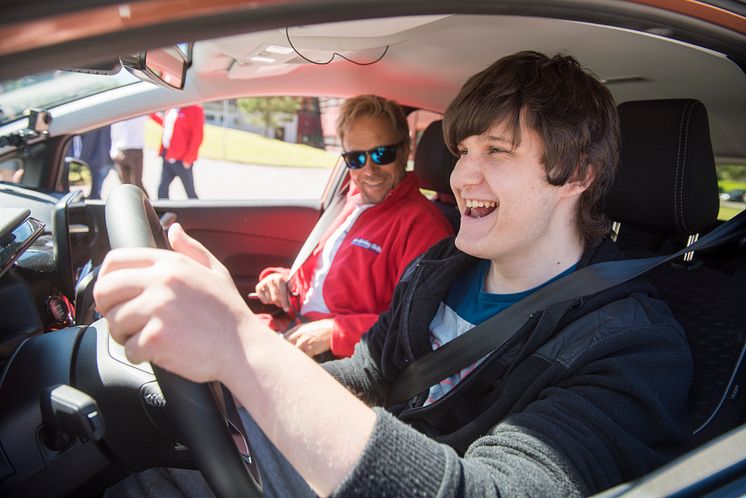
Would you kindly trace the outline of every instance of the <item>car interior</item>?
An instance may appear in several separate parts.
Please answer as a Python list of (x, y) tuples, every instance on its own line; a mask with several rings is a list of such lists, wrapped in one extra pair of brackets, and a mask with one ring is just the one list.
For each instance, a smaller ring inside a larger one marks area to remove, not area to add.
[[(218, 385), (183, 387), (198, 400), (174, 414), (179, 383), (146, 364), (131, 365), (96, 313), (92, 295), (98, 267), (118, 235), (131, 233), (134, 219), (142, 221), (156, 240), (164, 221), (177, 219), (191, 235), (204, 243), (228, 268), (240, 293), (249, 296), (263, 267), (292, 264), (322, 216), (345, 191), (349, 175), (338, 160), (320, 198), (216, 200), (153, 200), (151, 213), (135, 195), (124, 200), (89, 200), (69, 188), (65, 150), (73, 136), (109, 123), (173, 106), (246, 96), (297, 95), (341, 96), (371, 92), (395, 99), (411, 111), (419, 109), (441, 113), (467, 77), (503, 55), (525, 49), (573, 54), (609, 87), (618, 103), (623, 147), (617, 173), (606, 201), (616, 243), (629, 259), (673, 254), (721, 226), (718, 167), (722, 164), (746, 165), (746, 12), (725, 1), (719, 8), (739, 13), (737, 29), (644, 2), (593, 6), (572, 2), (529, 2), (523, 7), (506, 2), (475, 2), (473, 6), (454, 7), (446, 2), (391, 2), (379, 7), (370, 2), (358, 13), (349, 1), (334, 14), (293, 3), (260, 8), (251, 16), (243, 9), (216, 12), (207, 21), (175, 20), (171, 30), (141, 29), (138, 42), (127, 29), (100, 40), (108, 56), (176, 43), (188, 27), (194, 40), (182, 91), (135, 79), (76, 99), (47, 103), (52, 117), (48, 130), (16, 143), (0, 143), (0, 162), (26, 171), (21, 182), (0, 181), (0, 496), (101, 496), (104, 489), (132, 472), (156, 466), (199, 468), (230, 483), (235, 492), (259, 479), (246, 454), (240, 424), (231, 419), (232, 403)], [(746, 235), (708, 251), (694, 251), (645, 273), (686, 330), (694, 361), (694, 374), (686, 409), (691, 419), (691, 438), (684, 447), (672, 449), (679, 459), (640, 479), (609, 490), (601, 496), (700, 496), (710, 493), (736, 497), (746, 492), (746, 396), (742, 393), (746, 376)], [(441, 120), (435, 120), (423, 131), (415, 148), (413, 168), (423, 190), (457, 231), (460, 217), (448, 180), (457, 160), (444, 145)], [(91, 57), (93, 37), (82, 42), (28, 42), (26, 48), (0, 49), (0, 81), (58, 67), (64, 52), (81, 52), (69, 68), (92, 71), (87, 64), (109, 59)], [(9, 119), (0, 114), (0, 137), (15, 137), (27, 131), (15, 93), (0, 88), (0, 109)], [(182, 443), (185, 420), (202, 439), (191, 448)], [(122, 221), (109, 220), (109, 208), (125, 214)], [(270, 46), (293, 46), (287, 53), (267, 52)], [(269, 309), (246, 299), (255, 312)]]

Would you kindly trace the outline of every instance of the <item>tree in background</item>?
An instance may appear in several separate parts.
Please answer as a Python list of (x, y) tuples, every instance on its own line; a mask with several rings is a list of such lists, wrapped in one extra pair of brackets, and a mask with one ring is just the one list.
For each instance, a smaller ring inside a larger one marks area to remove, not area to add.
[(283, 123), (288, 121), (288, 116), (297, 113), (301, 108), (301, 98), (297, 97), (282, 96), (280, 97), (254, 97), (237, 99), (238, 108), (244, 113), (248, 121), (253, 122), (263, 127), (266, 136), (274, 137), (274, 130), (279, 127)]
[(742, 165), (718, 165), (717, 169), (719, 178), (723, 180), (729, 181), (746, 182), (746, 166)]

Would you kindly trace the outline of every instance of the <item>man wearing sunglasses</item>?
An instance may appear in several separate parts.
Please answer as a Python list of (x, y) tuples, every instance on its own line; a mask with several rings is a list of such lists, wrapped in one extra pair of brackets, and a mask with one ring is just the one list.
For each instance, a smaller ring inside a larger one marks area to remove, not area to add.
[(310, 356), (345, 357), (351, 355), (355, 344), (389, 306), (394, 288), (407, 264), (433, 244), (451, 234), (450, 225), (438, 209), (420, 194), (416, 175), (405, 171), (410, 150), (408, 125), (403, 110), (396, 103), (374, 95), (363, 95), (346, 100), (341, 109), (336, 129), (344, 150), (342, 157), (350, 173), (351, 187), (342, 210), (326, 230), (313, 252), (291, 277), (287, 268), (268, 268), (263, 271), (256, 287), (257, 296), (265, 304), (273, 304), (284, 310), (284, 315), (264, 316), (274, 330), (281, 331), (290, 342)]

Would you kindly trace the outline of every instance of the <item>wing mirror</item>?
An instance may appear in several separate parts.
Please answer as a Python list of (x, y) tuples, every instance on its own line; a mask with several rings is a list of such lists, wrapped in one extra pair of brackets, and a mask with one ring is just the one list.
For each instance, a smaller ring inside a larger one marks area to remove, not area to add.
[(69, 191), (72, 186), (80, 187), (80, 186), (92, 184), (92, 177), (89, 164), (83, 159), (68, 156), (64, 158), (63, 181), (63, 191)]

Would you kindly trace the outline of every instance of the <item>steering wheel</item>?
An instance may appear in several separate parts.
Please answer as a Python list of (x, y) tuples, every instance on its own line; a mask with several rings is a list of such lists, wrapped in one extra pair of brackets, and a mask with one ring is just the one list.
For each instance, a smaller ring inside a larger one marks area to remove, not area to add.
[[(194, 457), (208, 484), (218, 497), (262, 497), (262, 487), (247, 470), (242, 458), (231, 437), (226, 420), (220, 411), (208, 384), (197, 384), (152, 364), (152, 369), (165, 397), (181, 437)], [(112, 191), (107, 200), (105, 213), (107, 230), (111, 248), (146, 247), (170, 249), (168, 241), (150, 201), (142, 190), (134, 185), (122, 184)]]

